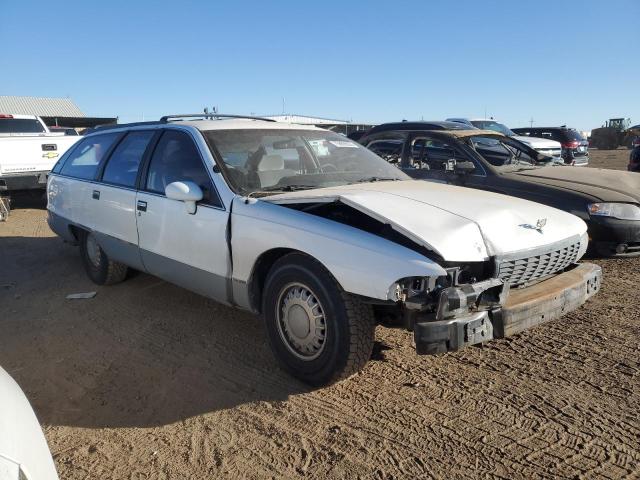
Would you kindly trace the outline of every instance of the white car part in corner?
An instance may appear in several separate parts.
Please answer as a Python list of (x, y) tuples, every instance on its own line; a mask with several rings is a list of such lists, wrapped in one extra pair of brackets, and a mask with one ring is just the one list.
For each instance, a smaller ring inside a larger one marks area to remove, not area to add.
[(15, 381), (9, 376), (7, 372), (0, 368), (0, 480), (7, 480), (58, 480), (54, 464), (41, 427), (25, 395)]

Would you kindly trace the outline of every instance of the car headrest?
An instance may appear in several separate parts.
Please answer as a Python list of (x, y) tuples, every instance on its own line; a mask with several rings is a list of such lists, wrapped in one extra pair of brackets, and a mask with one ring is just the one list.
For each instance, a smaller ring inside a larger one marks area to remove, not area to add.
[(283, 170), (284, 168), (284, 158), (280, 155), (266, 155), (262, 157), (262, 158), (258, 166), (258, 171)]

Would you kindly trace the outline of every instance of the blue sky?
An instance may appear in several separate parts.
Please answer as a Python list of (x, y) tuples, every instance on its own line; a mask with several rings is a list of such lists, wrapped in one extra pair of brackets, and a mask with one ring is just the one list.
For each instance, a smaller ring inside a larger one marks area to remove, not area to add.
[(574, 1), (341, 1), (145, 1), (58, 1), (0, 0), (0, 95), (69, 96), (90, 116), (119, 116), (122, 121), (150, 120), (166, 113), (200, 112), (205, 105), (217, 105), (222, 113), (281, 114), (283, 97), (286, 112), (379, 123), (402, 119), (440, 119), (450, 116), (483, 117), (485, 112), (513, 127), (526, 126), (532, 117), (537, 125), (567, 124), (584, 130), (596, 127), (609, 117), (625, 116), (640, 124), (640, 26), (640, 0)]

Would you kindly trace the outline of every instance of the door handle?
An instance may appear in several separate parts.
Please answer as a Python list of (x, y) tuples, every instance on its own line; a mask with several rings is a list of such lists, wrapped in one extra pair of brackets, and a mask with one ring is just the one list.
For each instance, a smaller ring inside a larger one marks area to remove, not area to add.
[(137, 201), (137, 210), (141, 212), (146, 212), (147, 208), (147, 202), (143, 201)]
[(99, 200), (100, 198), (100, 191), (96, 190), (93, 190), (92, 197), (94, 199)]

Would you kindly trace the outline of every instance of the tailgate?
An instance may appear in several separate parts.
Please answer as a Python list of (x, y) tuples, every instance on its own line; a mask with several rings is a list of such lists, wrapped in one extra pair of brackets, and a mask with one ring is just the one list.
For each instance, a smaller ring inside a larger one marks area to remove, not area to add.
[(64, 136), (58, 136), (54, 137), (8, 137), (0, 138), (0, 175), (15, 175), (23, 173), (49, 171), (63, 154), (82, 137)]

